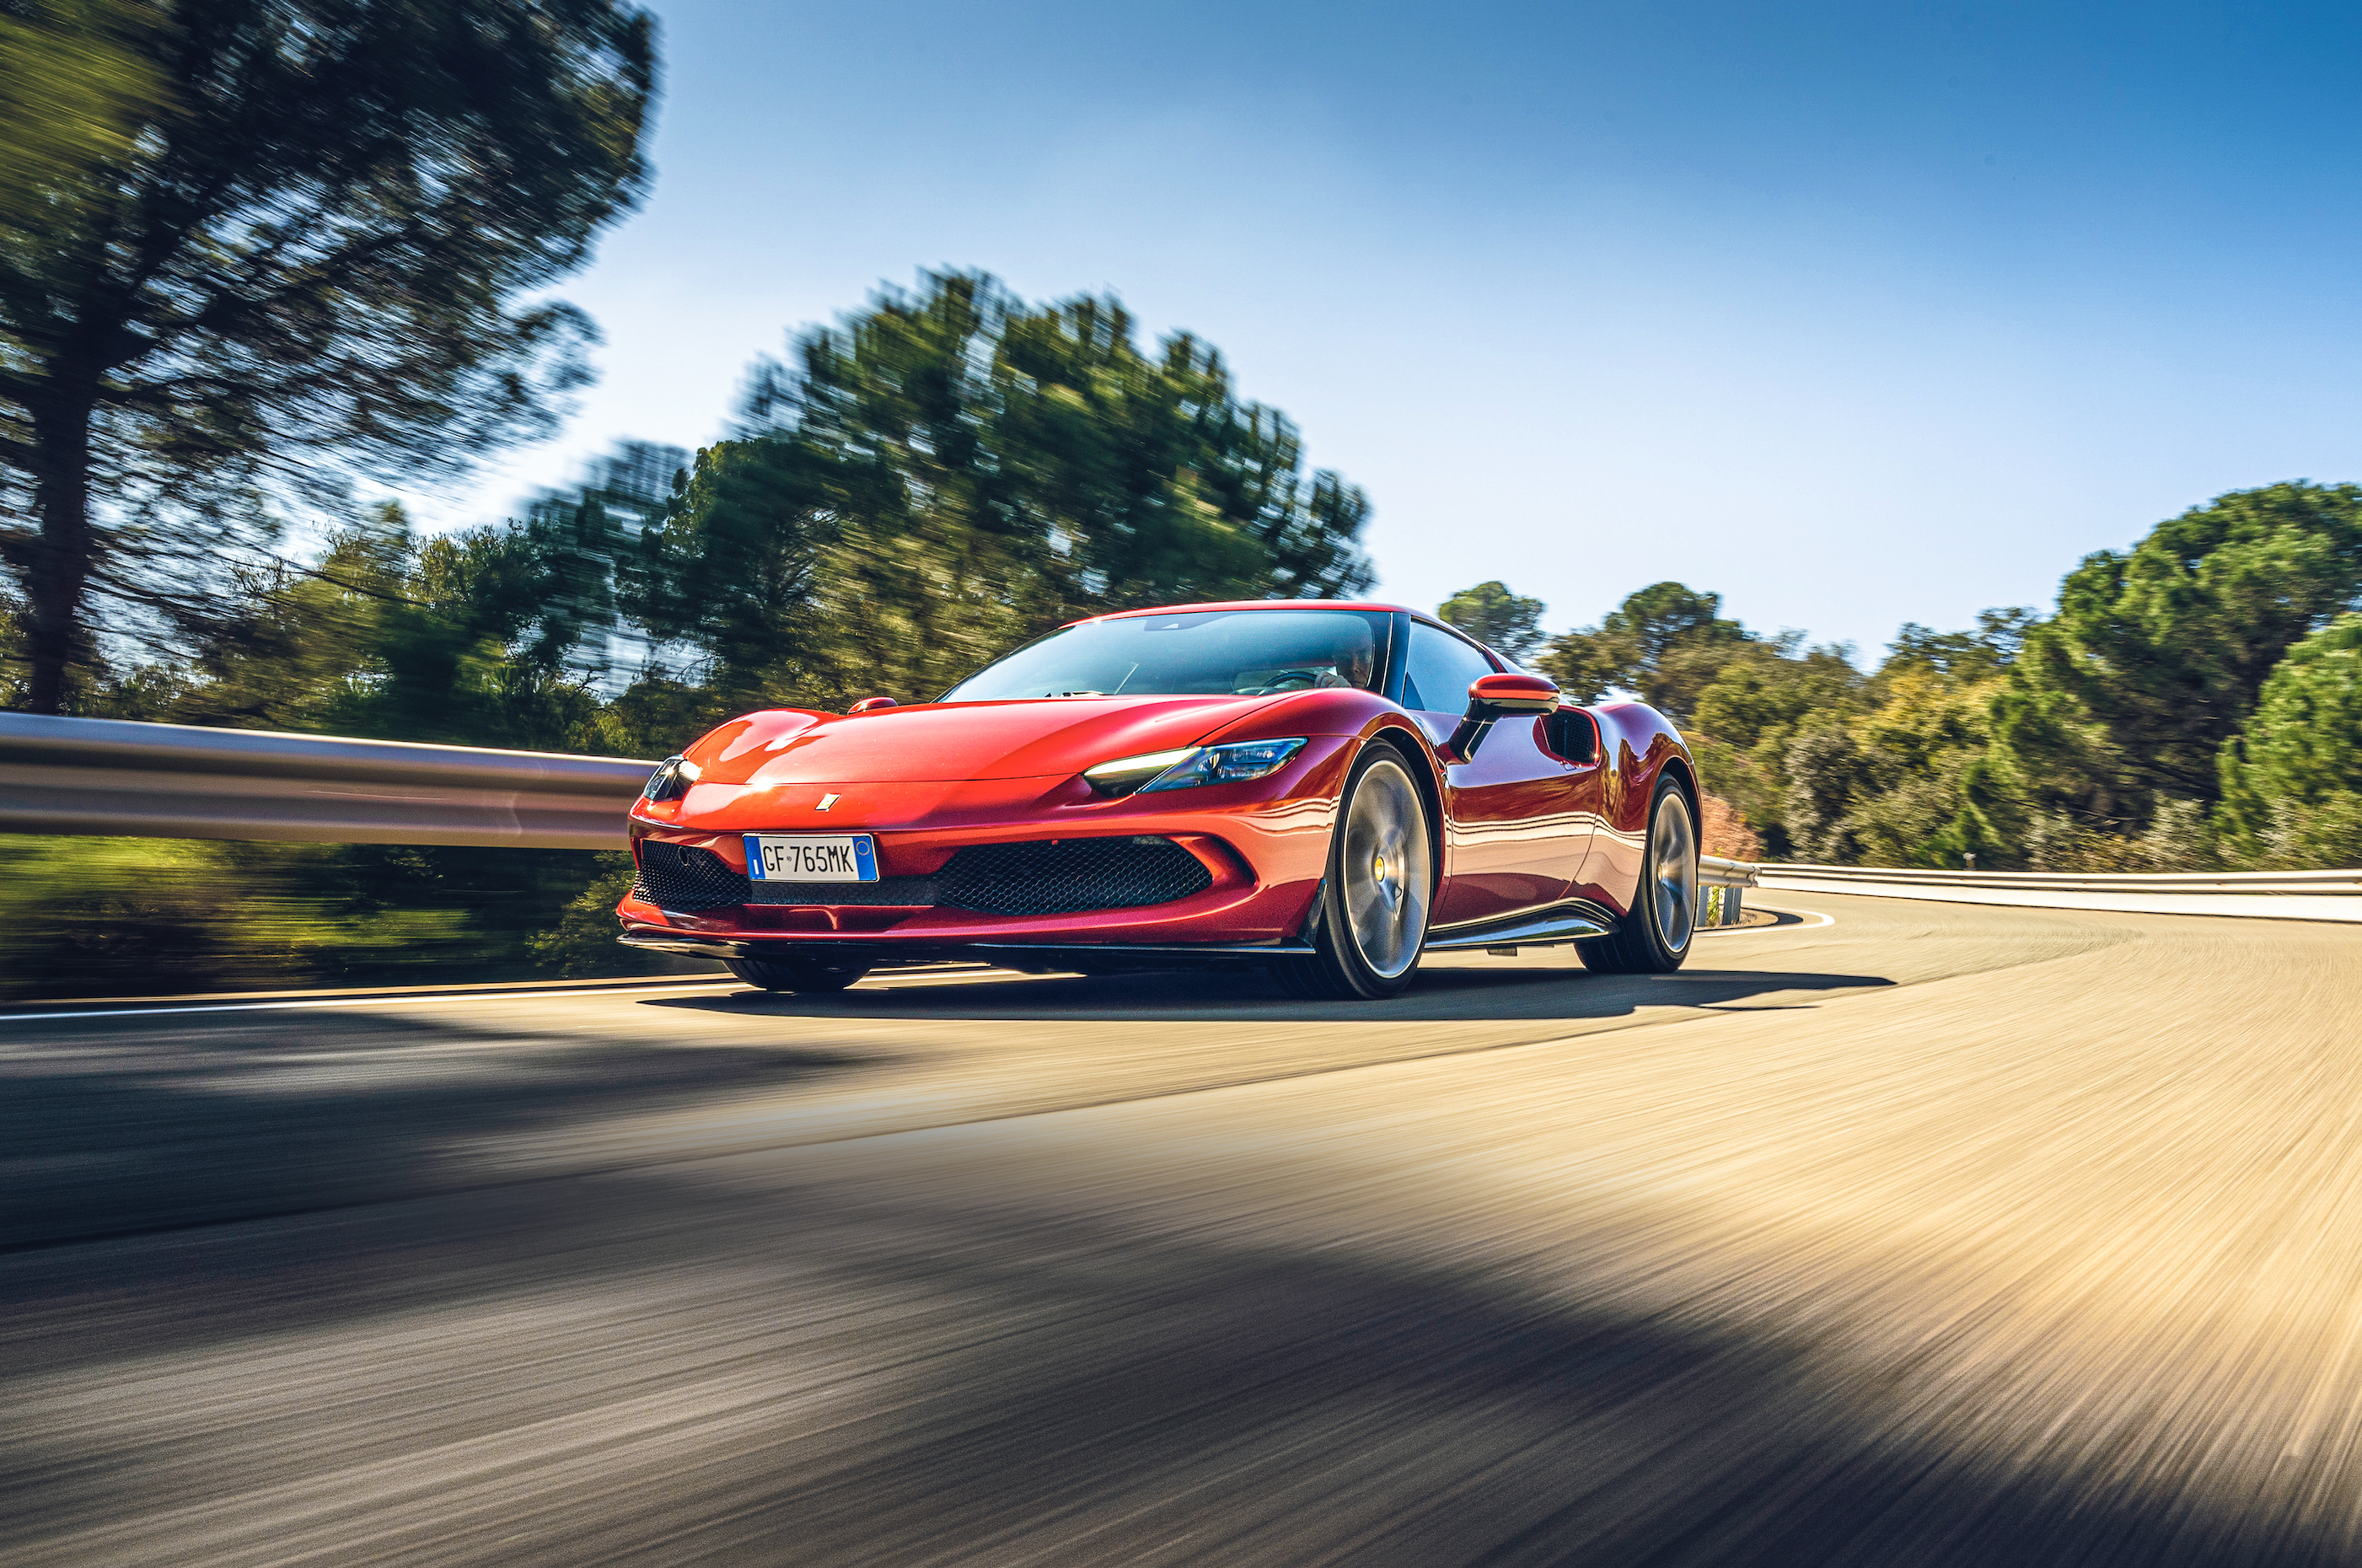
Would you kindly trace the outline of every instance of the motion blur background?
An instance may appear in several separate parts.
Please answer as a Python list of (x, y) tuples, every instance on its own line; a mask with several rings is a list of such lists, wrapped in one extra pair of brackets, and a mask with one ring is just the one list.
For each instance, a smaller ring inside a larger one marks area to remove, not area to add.
[[(906, 7), (465, 4), (430, 10), (221, 0), (13, 0), (0, 7), (0, 704), (29, 711), (657, 757), (745, 707), (922, 698), (1024, 635), (1095, 609), (1197, 598), (1378, 594), (1445, 613), (1584, 699), (1640, 695), (1684, 725), (1716, 795), (1713, 850), (1836, 863), (2136, 869), (2354, 865), (2362, 850), (2362, 423), (2344, 348), (2355, 336), (2354, 17), (2327, 8), (1549, 6)], [(271, 983), (623, 972), (608, 911), (630, 873), (618, 856), (471, 850), (22, 840), (0, 890), (0, 989), (53, 995)]]
[(1426, 606), (1471, 581), (1503, 577), (1551, 605), (1553, 627), (1594, 622), (1634, 587), (1670, 577), (1722, 591), (1730, 614), (1878, 653), (1903, 621), (1965, 627), (1981, 607), (2046, 602), (2074, 561), (2224, 490), (2362, 472), (2362, 396), (2344, 364), (2357, 330), (2357, 126), (2345, 104), (2362, 19), (2327, 5), (1656, 5), (769, 6), (681, 0), (661, 6), (670, 89), (651, 145), (659, 177), (646, 205), (567, 292), (602, 323), (606, 375), (565, 439), (523, 455), (436, 515), (478, 519), (624, 436), (695, 447), (723, 430), (746, 359), (921, 266), (985, 267), (1031, 298), (1116, 289), (1151, 334), (1186, 326), (1225, 348), (1250, 390), (1301, 421), (1315, 458), (1368, 487), (1379, 591)]

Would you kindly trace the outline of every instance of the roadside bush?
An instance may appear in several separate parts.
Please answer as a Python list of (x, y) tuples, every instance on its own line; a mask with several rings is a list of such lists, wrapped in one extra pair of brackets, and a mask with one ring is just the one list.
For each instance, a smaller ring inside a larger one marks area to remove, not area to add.
[(315, 845), (0, 835), (12, 874), (0, 881), (0, 998), (18, 999), (392, 984), (433, 984), (663, 972), (665, 964), (614, 944), (612, 908), (620, 891), (605, 896), (603, 941), (552, 947), (549, 937), (615, 858), (589, 852)]

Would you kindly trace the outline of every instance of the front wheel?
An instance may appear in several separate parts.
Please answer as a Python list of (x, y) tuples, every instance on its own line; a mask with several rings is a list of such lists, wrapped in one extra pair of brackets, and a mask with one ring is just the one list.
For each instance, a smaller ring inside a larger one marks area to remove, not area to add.
[(1671, 973), (1681, 967), (1694, 934), (1698, 895), (1698, 851), (1692, 811), (1687, 795), (1673, 778), (1660, 778), (1652, 802), (1642, 876), (1635, 890), (1630, 911), (1612, 934), (1575, 944), (1587, 969), (1608, 973)]
[(1400, 755), (1387, 745), (1366, 747), (1341, 793), (1328, 868), (1306, 926), (1314, 954), (1283, 959), (1274, 966), (1275, 976), (1290, 993), (1308, 998), (1375, 999), (1399, 994), (1415, 976), (1425, 939), (1434, 870), (1433, 834), (1420, 794)]
[(726, 958), (725, 965), (735, 977), (747, 983), (768, 990), (803, 992), (835, 992), (850, 987), (869, 972), (866, 966), (820, 963), (807, 958)]

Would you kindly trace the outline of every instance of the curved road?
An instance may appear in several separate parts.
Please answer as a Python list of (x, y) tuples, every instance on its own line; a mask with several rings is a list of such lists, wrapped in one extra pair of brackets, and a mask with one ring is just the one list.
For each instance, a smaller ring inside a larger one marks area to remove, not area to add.
[(1361, 1008), (1284, 1001), (1252, 981), (925, 975), (810, 1000), (701, 982), (0, 1021), (0, 1562), (33, 1564), (854, 1563), (2254, 1563), (2362, 1562), (2362, 928), (1784, 895), (1801, 915), (1774, 929), (1713, 933), (1678, 977), (1589, 977), (1561, 955), (1451, 960), (1398, 1002)]

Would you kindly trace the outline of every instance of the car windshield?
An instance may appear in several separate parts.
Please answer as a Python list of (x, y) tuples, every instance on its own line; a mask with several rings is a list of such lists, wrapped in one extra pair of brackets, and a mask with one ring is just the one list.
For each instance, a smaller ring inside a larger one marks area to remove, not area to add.
[(963, 701), (1054, 697), (1177, 694), (1267, 694), (1323, 687), (1373, 688), (1381, 676), (1389, 615), (1383, 612), (1308, 609), (1196, 612), (1089, 621), (1054, 633), (986, 668), (947, 692), (940, 701)]

